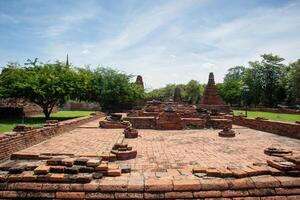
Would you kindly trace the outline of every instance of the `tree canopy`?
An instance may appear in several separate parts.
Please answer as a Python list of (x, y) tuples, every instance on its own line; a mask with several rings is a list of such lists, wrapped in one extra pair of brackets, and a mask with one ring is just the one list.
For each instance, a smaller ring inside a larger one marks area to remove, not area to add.
[(35, 103), (41, 107), (46, 118), (49, 118), (52, 111), (55, 105), (63, 104), (67, 99), (91, 101), (100, 103), (104, 109), (111, 109), (113, 104), (116, 107), (118, 107), (134, 105), (135, 102), (143, 98), (144, 94), (140, 87), (135, 84), (130, 82), (132, 76), (107, 68), (96, 68), (94, 71), (87, 68), (74, 68), (59, 62), (45, 64), (36, 62), (36, 59), (35, 62), (30, 62), (25, 66), (21, 66), (15, 63), (8, 64), (2, 71), (0, 75), (0, 94), (2, 98), (7, 98), (11, 97), (16, 98), (23, 98)]

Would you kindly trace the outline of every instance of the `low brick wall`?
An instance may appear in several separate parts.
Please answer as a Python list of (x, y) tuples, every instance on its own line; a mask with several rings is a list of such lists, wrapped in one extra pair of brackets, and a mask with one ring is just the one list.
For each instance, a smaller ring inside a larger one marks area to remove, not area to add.
[[(294, 114), (300, 114), (300, 111), (294, 110), (296, 109), (282, 108), (261, 108), (257, 107), (259, 108), (247, 108), (248, 111), (253, 111), (270, 112), (277, 113)], [(245, 108), (243, 107), (234, 107), (231, 109), (236, 110), (245, 110)]]
[(34, 145), (46, 140), (54, 136), (56, 136), (64, 132), (69, 131), (85, 123), (95, 120), (104, 116), (104, 114), (100, 114), (77, 118), (60, 122), (57, 126), (52, 126), (44, 127), (23, 132), (10, 132), (4, 133), (0, 135), (0, 162), (4, 161), (10, 158), (11, 154)]
[(124, 121), (129, 121), (132, 125), (134, 128), (143, 129), (154, 129), (156, 126), (156, 119), (153, 117), (126, 117), (122, 119), (126, 120)]
[(300, 139), (300, 124), (283, 122), (273, 121), (269, 120), (255, 119), (250, 119), (238, 116), (237, 116), (230, 117), (233, 119), (233, 123), (237, 125), (244, 126), (254, 129), (267, 132), (273, 133), (284, 136)]

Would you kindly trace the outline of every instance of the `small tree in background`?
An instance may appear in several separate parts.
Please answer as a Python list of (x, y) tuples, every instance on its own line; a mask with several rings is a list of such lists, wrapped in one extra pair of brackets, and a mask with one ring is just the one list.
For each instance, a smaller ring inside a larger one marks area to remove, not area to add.
[(11, 64), (4, 68), (0, 76), (1, 83), (2, 89), (2, 96), (8, 98), (10, 97), (15, 98), (23, 98), (35, 103), (41, 107), (46, 119), (49, 119), (52, 111), (55, 105), (59, 103), (64, 103), (70, 96), (73, 92), (75, 88), (76, 75), (73, 70), (69, 67), (60, 62), (43, 64), (35, 62), (28, 67), (21, 67), (18, 65), (11, 65)]

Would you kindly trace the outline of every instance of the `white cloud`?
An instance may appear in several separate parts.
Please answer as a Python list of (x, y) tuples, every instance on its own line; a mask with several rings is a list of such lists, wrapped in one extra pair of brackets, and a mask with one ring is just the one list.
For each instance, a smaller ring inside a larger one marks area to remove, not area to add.
[[(64, 58), (66, 53), (69, 53), (71, 62), (76, 65), (91, 64), (95, 65), (100, 64), (107, 65), (129, 73), (142, 75), (147, 86), (154, 88), (162, 86), (168, 83), (182, 83), (187, 82), (192, 78), (204, 83), (207, 81), (209, 71), (213, 71), (217, 82), (221, 82), (228, 68), (242, 64), (246, 65), (249, 60), (259, 59), (259, 54), (271, 52), (284, 57), (289, 62), (299, 58), (300, 46), (300, 24), (299, 3), (291, 3), (284, 7), (258, 8), (250, 11), (245, 15), (221, 23), (214, 23), (210, 26), (205, 27), (201, 22), (207, 20), (208, 15), (199, 16), (199, 25), (187, 28), (185, 23), (179, 23), (180, 19), (184, 21), (188, 11), (193, 7), (205, 5), (205, 1), (172, 1), (152, 8), (139, 8), (131, 10), (126, 19), (119, 24), (120, 28), (108, 37), (94, 42), (67, 42), (51, 43), (43, 49), (50, 58)], [(70, 17), (64, 23), (74, 26), (81, 20)], [(96, 18), (97, 14), (86, 17)]]

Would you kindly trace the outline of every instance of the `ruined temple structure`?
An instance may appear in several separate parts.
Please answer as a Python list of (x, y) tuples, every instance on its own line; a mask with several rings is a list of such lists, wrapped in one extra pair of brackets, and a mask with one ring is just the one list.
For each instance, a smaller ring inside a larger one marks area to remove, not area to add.
[(136, 80), (135, 84), (139, 85), (142, 89), (143, 90), (144, 90), (144, 86), (143, 79), (141, 75), (138, 75), (136, 79)]
[[(207, 85), (204, 96), (198, 108), (194, 105), (192, 105), (182, 102), (180, 88), (177, 87), (174, 92), (174, 99), (164, 102), (156, 100), (148, 101), (145, 105), (133, 110), (128, 113), (122, 115), (118, 115), (119, 119), (115, 120), (109, 119), (100, 122), (100, 128), (124, 128), (131, 126), (136, 129), (146, 129), (169, 130), (194, 129), (212, 128), (230, 130), (232, 127), (232, 120), (225, 116), (230, 112), (230, 108), (225, 104), (218, 94), (218, 92), (214, 82), (214, 78), (212, 73), (210, 73), (208, 85)], [(136, 82), (141, 82), (142, 80), (139, 75)]]
[(232, 120), (226, 119), (224, 115), (218, 115), (210, 116), (210, 113), (204, 114), (198, 112), (195, 106), (186, 104), (182, 104), (174, 102), (162, 102), (154, 100), (152, 101), (148, 101), (142, 109), (138, 110), (134, 110), (127, 114), (127, 116), (123, 117), (123, 121), (129, 121), (132, 125), (132, 127), (140, 129), (146, 129), (169, 130), (194, 129), (212, 128), (221, 129), (227, 128), (230, 129), (232, 128)]
[(198, 106), (198, 108), (203, 109), (210, 111), (213, 115), (216, 113), (225, 113), (229, 114), (231, 111), (230, 107), (224, 103), (224, 102), (220, 96), (215, 84), (214, 77), (213, 73), (211, 72), (209, 75), (209, 79), (202, 98)]
[[(33, 115), (42, 114), (42, 108), (36, 104), (24, 99), (20, 98), (6, 98), (4, 99), (0, 99), (0, 117), (16, 117), (29, 116)], [(53, 112), (57, 112), (58, 111), (58, 107), (56, 105), (53, 110)]]

